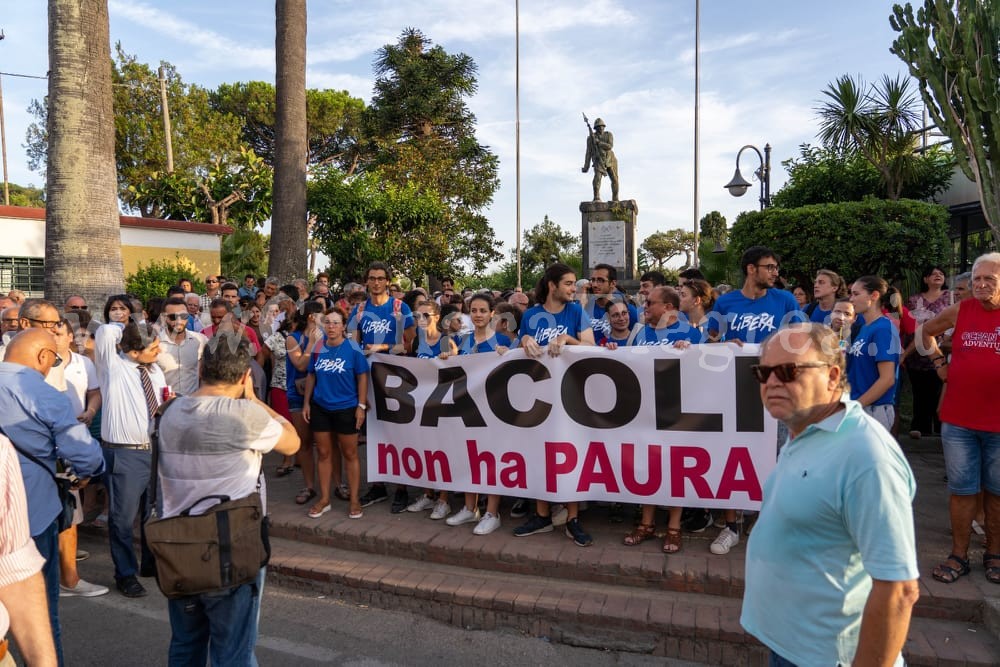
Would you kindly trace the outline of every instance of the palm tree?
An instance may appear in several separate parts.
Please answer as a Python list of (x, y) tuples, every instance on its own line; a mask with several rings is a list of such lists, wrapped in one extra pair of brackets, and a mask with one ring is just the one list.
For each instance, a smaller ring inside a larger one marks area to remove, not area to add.
[(285, 281), (305, 276), (308, 244), (308, 222), (306, 210), (306, 169), (308, 152), (305, 80), (306, 54), (306, 0), (276, 0), (276, 111), (274, 181), (269, 274)]
[(70, 294), (80, 294), (92, 303), (102, 302), (108, 295), (121, 292), (124, 284), (121, 251), (115, 163), (115, 143), (108, 8), (106, 0), (48, 0), (49, 79), (47, 129), (48, 137), (45, 263), (45, 294), (60, 305)]
[(859, 154), (878, 170), (888, 199), (895, 200), (899, 198), (905, 183), (915, 171), (917, 159), (913, 152), (920, 127), (917, 96), (909, 90), (909, 80), (897, 75), (894, 79), (884, 75), (879, 84), (866, 85), (862, 79), (844, 75), (831, 83), (823, 93), (827, 100), (816, 109), (820, 118), (820, 131), (818, 135), (825, 147), (849, 154)]

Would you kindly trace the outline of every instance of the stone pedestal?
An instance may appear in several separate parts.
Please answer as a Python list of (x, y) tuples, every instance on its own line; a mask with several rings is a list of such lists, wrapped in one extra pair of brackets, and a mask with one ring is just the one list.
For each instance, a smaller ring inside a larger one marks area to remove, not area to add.
[(579, 208), (582, 215), (582, 245), (584, 278), (589, 276), (589, 272), (595, 265), (603, 263), (612, 265), (617, 269), (619, 285), (636, 281), (637, 261), (636, 226), (638, 208), (635, 200), (623, 200), (618, 202), (589, 201), (581, 203)]

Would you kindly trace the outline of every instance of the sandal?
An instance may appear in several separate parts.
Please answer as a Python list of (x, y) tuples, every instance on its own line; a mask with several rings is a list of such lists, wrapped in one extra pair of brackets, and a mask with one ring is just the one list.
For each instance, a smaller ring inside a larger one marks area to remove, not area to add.
[(350, 494), (347, 485), (342, 484), (335, 488), (334, 492), (334, 496), (338, 499), (344, 501), (350, 501)]
[(317, 496), (316, 491), (310, 488), (302, 488), (295, 497), (295, 503), (302, 506)]
[[(936, 580), (948, 584), (953, 583), (963, 576), (969, 574), (970, 570), (969, 561), (960, 557), (955, 554), (950, 554), (944, 562), (935, 567), (932, 573), (932, 577)], [(960, 567), (958, 568), (952, 567), (949, 562), (957, 563)], [(996, 568), (998, 577), (1000, 575), (1000, 568)], [(995, 557), (1000, 560), (1000, 555)]]
[(983, 553), (983, 563), (986, 570), (986, 578), (988, 582), (995, 584), (1000, 584), (1000, 554)]
[(623, 542), (626, 546), (636, 546), (647, 540), (652, 539), (655, 535), (655, 525), (640, 524), (635, 529), (635, 530), (624, 537)]
[(676, 553), (680, 551), (682, 547), (682, 532), (680, 528), (670, 528), (668, 527), (661, 550), (665, 553)]
[(294, 466), (291, 465), (287, 466), (278, 465), (275, 471), (276, 477), (282, 477), (286, 476), (290, 474), (294, 471)]
[(361, 519), (364, 514), (363, 509), (359, 506), (355, 508), (351, 508), (349, 515), (349, 519)]

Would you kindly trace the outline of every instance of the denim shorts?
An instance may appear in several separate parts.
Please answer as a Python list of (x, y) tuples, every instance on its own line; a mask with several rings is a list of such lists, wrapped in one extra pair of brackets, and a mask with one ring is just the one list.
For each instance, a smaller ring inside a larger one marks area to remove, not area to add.
[(954, 495), (973, 495), (983, 490), (995, 495), (1000, 495), (1000, 433), (974, 430), (947, 423), (942, 423), (942, 437), (949, 492)]

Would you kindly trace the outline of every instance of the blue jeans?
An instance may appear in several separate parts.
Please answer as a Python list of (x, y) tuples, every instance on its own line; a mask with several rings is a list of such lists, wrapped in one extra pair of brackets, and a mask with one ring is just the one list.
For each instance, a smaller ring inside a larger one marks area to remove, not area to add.
[(770, 651), (769, 656), (769, 660), (768, 667), (797, 667), (796, 665), (773, 651)]
[(140, 539), (143, 562), (153, 563), (153, 557), (146, 544), (144, 526), (144, 521), (148, 514), (146, 491), (150, 476), (151, 453), (147, 451), (104, 447), (103, 452), (106, 464), (105, 483), (109, 499), (108, 523), (110, 547), (117, 581), (137, 575), (138, 566), (133, 544), (133, 526), (136, 516), (140, 514)]
[(58, 529), (55, 519), (43, 532), (33, 538), (36, 547), (45, 560), (42, 570), (46, 591), (50, 622), (59, 665), (64, 664), (61, 642), (60, 622), (58, 616), (58, 609), (60, 586), (60, 571), (58, 539)]
[(945, 422), (941, 428), (942, 439), (949, 491), (953, 495), (973, 495), (982, 490), (994, 495), (1000, 495), (1000, 433), (969, 429)]
[(210, 653), (212, 667), (256, 667), (257, 663), (254, 652), (258, 631), (260, 605), (266, 568), (261, 568), (255, 581), (224, 591), (168, 600), (168, 609), (172, 632), (168, 664), (172, 667), (185, 667), (189, 665), (205, 665)]

